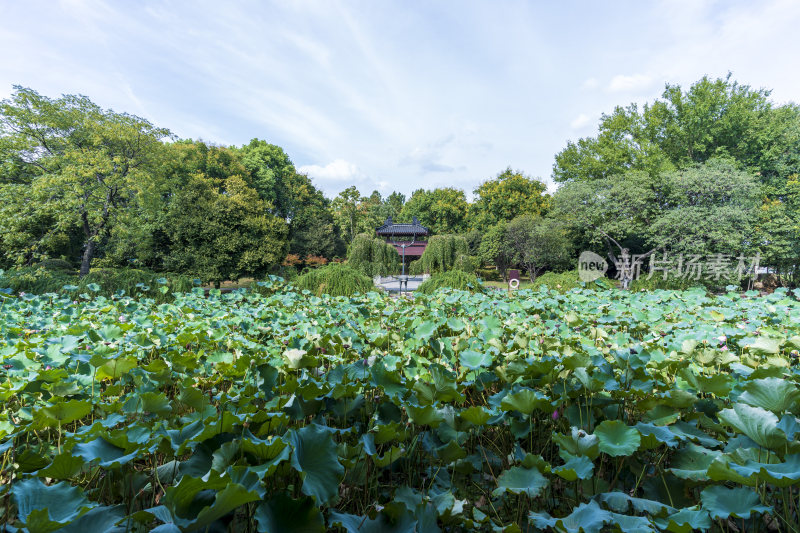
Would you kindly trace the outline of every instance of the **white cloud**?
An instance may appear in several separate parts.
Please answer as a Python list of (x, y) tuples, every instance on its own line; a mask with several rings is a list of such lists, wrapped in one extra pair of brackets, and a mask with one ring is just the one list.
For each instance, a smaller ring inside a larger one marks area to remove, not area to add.
[(591, 119), (585, 114), (581, 114), (571, 121), (570, 126), (573, 129), (580, 129), (589, 124)]
[(584, 81), (581, 87), (582, 89), (591, 90), (596, 88), (600, 85), (597, 79), (593, 77), (590, 77)]
[(298, 167), (298, 172), (306, 174), (313, 178), (324, 180), (347, 181), (351, 180), (361, 175), (359, 168), (354, 164), (342, 159), (337, 159), (324, 166), (316, 165), (306, 165)]
[(653, 81), (651, 77), (643, 74), (636, 74), (632, 75), (618, 75), (613, 78), (609, 84), (608, 89), (611, 92), (629, 92), (641, 90), (648, 88)]

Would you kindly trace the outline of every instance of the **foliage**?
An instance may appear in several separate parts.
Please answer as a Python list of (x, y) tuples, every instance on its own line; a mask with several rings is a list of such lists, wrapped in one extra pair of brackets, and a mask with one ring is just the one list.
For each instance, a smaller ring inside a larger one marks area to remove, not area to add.
[[(164, 267), (168, 270), (178, 271), (217, 284), (225, 280), (251, 276), (260, 277), (286, 256), (288, 227), (283, 220), (267, 213), (267, 205), (240, 175), (223, 172), (221, 177), (199, 172), (188, 176), (180, 191), (176, 191), (164, 217), (164, 231), (169, 250), (164, 259)], [(218, 150), (211, 149), (207, 154), (212, 154)]]
[(119, 211), (125, 207), (142, 184), (151, 181), (161, 163), (162, 146), (161, 140), (169, 135), (169, 131), (156, 127), (140, 117), (103, 110), (84, 96), (64, 96), (58, 99), (51, 99), (40, 95), (33, 90), (16, 86), (13, 95), (0, 103), (0, 157), (14, 159), (19, 169), (8, 183), (3, 179), (0, 198), (12, 204), (4, 208), (6, 215), (13, 213), (16, 217), (6, 222), (10, 226), (2, 228), (4, 244), (15, 246), (2, 252), (6, 255), (16, 256), (18, 265), (39, 258), (51, 250), (64, 249), (71, 233), (81, 232), (83, 241), (80, 276), (88, 274), (98, 243), (108, 234)]
[(487, 229), (481, 240), (479, 251), (479, 257), (484, 263), (494, 265), (498, 270), (504, 282), (507, 278), (507, 269), (513, 265), (514, 256), (514, 252), (509, 243), (507, 233), (507, 222), (501, 221)]
[(436, 274), (421, 284), (415, 292), (425, 295), (430, 295), (443, 288), (447, 288), (459, 290), (464, 290), (472, 292), (481, 292), (484, 290), (482, 285), (474, 274), (465, 272), (460, 270), (451, 270), (449, 271)]
[(543, 215), (548, 211), (550, 204), (550, 196), (546, 194), (546, 185), (541, 181), (524, 176), (521, 172), (508, 168), (495, 178), (484, 182), (474, 190), (475, 200), (469, 207), (469, 227), (477, 229), (487, 228), (503, 221), (510, 221), (518, 216), (525, 214), (536, 215)]
[(714, 80), (704, 77), (684, 91), (679, 85), (667, 85), (660, 99), (639, 108), (636, 104), (617, 108), (609, 115), (602, 115), (596, 137), (580, 139), (577, 143), (570, 142), (557, 156), (552, 177), (558, 182), (601, 180), (633, 170), (640, 170), (654, 176), (664, 171), (687, 168), (716, 157), (731, 157), (761, 177), (762, 182), (767, 183), (787, 174), (796, 163), (800, 141), (797, 128), (800, 109), (793, 104), (777, 107), (768, 100), (769, 91), (738, 84), (729, 77)]
[(581, 280), (577, 270), (572, 270), (559, 273), (553, 272), (547, 272), (536, 278), (531, 284), (529, 288), (533, 290), (537, 290), (542, 287), (547, 287), (551, 290), (561, 292), (566, 292), (577, 288), (586, 287), (598, 287), (604, 289), (610, 289), (615, 287), (615, 283), (607, 278), (603, 277), (590, 283), (586, 283)]
[(47, 262), (33, 267), (25, 267), (3, 271), (0, 275), (0, 288), (9, 289), (16, 293), (39, 294), (53, 293), (64, 294), (96, 294), (108, 297), (120, 294), (151, 297), (159, 301), (171, 300), (173, 292), (186, 292), (192, 289), (193, 283), (188, 277), (172, 273), (158, 273), (146, 270), (129, 268), (117, 269), (100, 268), (91, 270), (87, 276), (79, 278), (76, 271), (59, 268), (47, 268)]
[(359, 271), (347, 265), (339, 264), (332, 264), (310, 270), (298, 277), (294, 284), (298, 289), (307, 290), (318, 296), (325, 294), (332, 296), (352, 296), (358, 293), (365, 293), (375, 290), (372, 279)]
[(370, 277), (378, 275), (384, 276), (396, 273), (400, 270), (400, 257), (395, 248), (381, 239), (365, 233), (356, 236), (348, 250), (347, 262), (348, 266)]
[(522, 215), (509, 222), (507, 226), (504, 245), (514, 252), (514, 261), (528, 270), (532, 282), (543, 269), (560, 270), (568, 265), (573, 256), (573, 251), (564, 224), (557, 220), (550, 218), (542, 218), (529, 215)]
[(106, 531), (118, 524), (128, 530), (336, 530), (353, 531), (522, 529), (668, 531), (708, 530), (717, 527), (797, 529), (796, 490), (800, 483), (800, 404), (797, 350), (800, 346), (800, 292), (780, 291), (760, 299), (754, 293), (644, 292), (575, 289), (565, 293), (543, 289), (479, 294), (449, 289), (403, 301), (375, 292), (345, 299), (292, 291), (183, 293), (167, 306), (148, 298), (61, 295), (6, 297), (0, 300), (0, 400), (0, 505), (7, 526), (35, 531), (66, 530)]
[(462, 190), (453, 188), (438, 188), (429, 191), (422, 189), (415, 190), (404, 206), (400, 214), (400, 220), (411, 220), (415, 215), (422, 225), (428, 228), (433, 235), (463, 232), (466, 227), (468, 206), (465, 194)]
[(412, 274), (444, 272), (453, 269), (457, 269), (472, 273), (478, 266), (477, 261), (468, 254), (468, 246), (466, 240), (461, 235), (435, 235), (429, 238), (426, 248), (419, 260), (412, 262), (410, 266)]
[(502, 281), (501, 271), (497, 269), (485, 268), (487, 269), (476, 269), (475, 273), (477, 277), (484, 281)]

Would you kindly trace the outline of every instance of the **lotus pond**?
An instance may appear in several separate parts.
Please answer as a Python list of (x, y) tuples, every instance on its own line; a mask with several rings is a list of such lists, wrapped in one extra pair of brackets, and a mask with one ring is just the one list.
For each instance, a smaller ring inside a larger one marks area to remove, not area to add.
[(588, 531), (800, 531), (800, 397), (797, 352), (800, 347), (800, 292), (709, 294), (702, 292), (630, 292), (578, 289), (565, 294), (543, 290), (488, 295), (446, 290), (414, 299), (395, 299), (376, 293), (350, 298), (319, 297), (278, 286), (258, 292), (176, 294), (169, 304), (142, 297), (81, 295), (0, 296), (0, 522), (9, 531), (270, 531)]

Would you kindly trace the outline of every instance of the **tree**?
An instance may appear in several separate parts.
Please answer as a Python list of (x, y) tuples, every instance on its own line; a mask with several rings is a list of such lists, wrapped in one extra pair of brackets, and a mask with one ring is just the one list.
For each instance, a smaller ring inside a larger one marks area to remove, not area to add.
[(420, 189), (413, 192), (411, 198), (405, 203), (399, 217), (402, 220), (412, 220), (415, 215), (422, 225), (428, 228), (434, 234), (460, 233), (466, 229), (466, 218), (468, 210), (468, 204), (463, 190), (452, 188), (438, 188), (431, 191)]
[(513, 263), (513, 257), (514, 253), (508, 240), (507, 233), (507, 222), (501, 221), (490, 227), (482, 237), (480, 244), (478, 255), (483, 262), (494, 265), (499, 270), (504, 281), (507, 281), (507, 270)]
[(334, 221), (340, 230), (341, 234), (347, 243), (351, 243), (357, 234), (361, 232), (366, 213), (365, 199), (354, 185), (340, 192), (332, 202), (330, 207)]
[(522, 215), (508, 223), (506, 235), (507, 241), (510, 247), (514, 252), (514, 259), (527, 270), (532, 281), (545, 269), (559, 269), (567, 266), (572, 256), (570, 244), (564, 224), (555, 219), (538, 217), (530, 215)]
[(469, 223), (472, 228), (485, 228), (496, 224), (501, 221), (509, 221), (522, 214), (541, 215), (546, 213), (550, 204), (550, 196), (546, 194), (546, 185), (540, 181), (525, 176), (519, 172), (515, 172), (508, 168), (494, 179), (486, 181), (474, 190), (475, 200), (470, 207)]
[(448, 234), (431, 236), (421, 258), (411, 263), (411, 270), (413, 274), (443, 272), (451, 270), (461, 270), (467, 272), (473, 272), (477, 267), (477, 259), (468, 254), (468, 245), (464, 237), (457, 235)]
[(735, 257), (741, 254), (751, 254), (756, 252), (755, 226), (758, 206), (761, 200), (760, 186), (754, 176), (740, 169), (730, 159), (712, 159), (703, 164), (699, 164), (685, 170), (665, 173), (660, 198), (662, 210), (647, 229), (648, 242), (652, 248), (663, 249), (675, 254), (695, 254), (703, 256), (714, 254), (729, 254)]
[(723, 79), (712, 80), (705, 76), (684, 92), (679, 85), (667, 85), (660, 99), (639, 109), (636, 104), (617, 108), (609, 115), (602, 115), (597, 136), (571, 142), (557, 155), (552, 178), (557, 182), (601, 180), (633, 170), (639, 170), (653, 176), (672, 170), (687, 168), (715, 157), (731, 157), (765, 183), (784, 180), (796, 169), (800, 152), (800, 136), (797, 125), (800, 115), (800, 108), (793, 104), (776, 107), (769, 102), (769, 91), (738, 84), (728, 76)]
[(315, 187), (307, 175), (298, 173), (294, 165), (282, 148), (258, 139), (254, 139), (235, 151), (247, 171), (247, 180), (269, 207), (269, 212), (285, 220), (289, 228), (290, 251), (301, 256), (317, 255), (332, 258), (341, 250), (338, 233), (334, 229), (334, 220), (329, 208), (329, 203), (320, 190)]
[[(14, 94), (0, 104), (0, 135), (3, 154), (14, 154), (13, 162), (25, 169), (15, 175), (25, 183), (24, 190), (16, 189), (21, 195), (16, 199), (4, 192), (3, 197), (12, 201), (35, 205), (39, 215), (44, 214), (50, 229), (43, 237), (45, 244), (49, 236), (79, 228), (83, 238), (83, 251), (80, 264), (80, 276), (88, 274), (99, 243), (107, 235), (119, 213), (134, 197), (139, 186), (155, 178), (155, 168), (159, 165), (163, 147), (161, 140), (169, 136), (168, 130), (157, 128), (142, 118), (102, 109), (83, 96), (67, 95), (57, 99), (47, 98), (30, 89), (15, 86)], [(30, 246), (17, 251), (29, 256)], [(10, 165), (6, 156), (4, 166)]]
[(348, 250), (347, 265), (366, 275), (373, 276), (379, 275), (383, 276), (396, 273), (399, 269), (400, 257), (395, 248), (381, 239), (377, 238), (374, 234), (362, 233), (355, 237)]
[(195, 276), (218, 286), (221, 281), (240, 278), (247, 275), (262, 276), (273, 266), (278, 264), (286, 256), (288, 227), (284, 221), (268, 213), (267, 205), (253, 188), (249, 187), (241, 176), (233, 175), (221, 181), (200, 174), (190, 176), (183, 188), (170, 203), (167, 215), (165, 232), (171, 243), (170, 252), (165, 259), (166, 268)]

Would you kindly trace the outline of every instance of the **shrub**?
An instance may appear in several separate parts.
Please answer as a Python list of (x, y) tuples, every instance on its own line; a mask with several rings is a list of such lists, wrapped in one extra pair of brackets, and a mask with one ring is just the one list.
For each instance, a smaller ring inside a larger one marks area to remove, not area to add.
[(476, 269), (475, 273), (481, 280), (486, 281), (502, 281), (502, 276), (500, 271), (496, 269)]
[(530, 288), (535, 290), (542, 286), (546, 286), (550, 289), (565, 292), (575, 288), (583, 287), (603, 289), (610, 289), (616, 286), (611, 279), (602, 277), (595, 281), (587, 283), (582, 281), (579, 277), (577, 269), (558, 273), (548, 272), (536, 278), (531, 284)]
[(0, 273), (0, 288), (8, 288), (17, 293), (22, 292), (34, 294), (40, 294), (54, 292), (61, 292), (64, 286), (76, 284), (78, 280), (77, 273), (73, 272), (72, 273), (62, 270), (49, 270), (43, 266), (22, 267), (8, 270)]
[(416, 291), (422, 294), (431, 294), (441, 288), (449, 288), (463, 290), (467, 290), (471, 292), (484, 292), (484, 288), (475, 275), (458, 270), (452, 270), (447, 272), (436, 274), (421, 284)]
[(300, 289), (308, 290), (318, 296), (325, 294), (333, 296), (351, 296), (357, 293), (365, 293), (375, 289), (372, 279), (350, 266), (338, 264), (331, 264), (307, 272), (297, 278), (295, 285)]
[(124, 268), (114, 269), (107, 268), (103, 269), (93, 269), (77, 283), (79, 291), (86, 292), (91, 284), (99, 285), (103, 294), (108, 295), (122, 291), (127, 295), (134, 295), (138, 293), (143, 293), (158, 299), (165, 299), (158, 289), (163, 286), (168, 288), (166, 295), (176, 292), (189, 292), (193, 286), (193, 282), (188, 276), (171, 273), (158, 273), (144, 269)]

